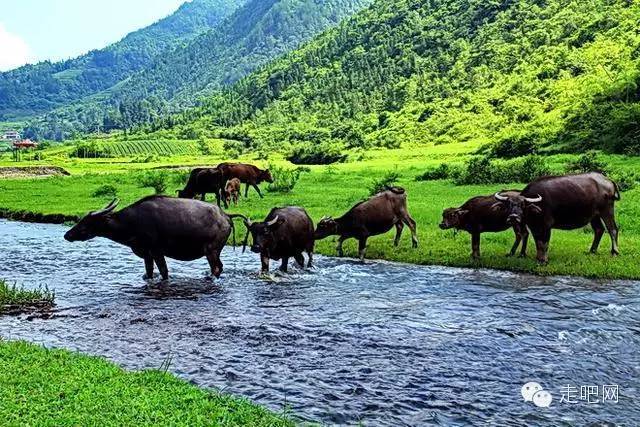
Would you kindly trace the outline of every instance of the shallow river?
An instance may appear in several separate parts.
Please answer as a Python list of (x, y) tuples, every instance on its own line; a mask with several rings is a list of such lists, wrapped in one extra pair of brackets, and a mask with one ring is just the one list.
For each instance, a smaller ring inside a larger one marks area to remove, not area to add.
[[(258, 277), (259, 259), (253, 254), (225, 248), (223, 278), (215, 282), (204, 280), (208, 267), (205, 260), (189, 263), (170, 262), (173, 279), (167, 284), (147, 284), (141, 279), (144, 264), (124, 248), (102, 239), (74, 245), (62, 239), (66, 227), (0, 221), (0, 277), (25, 285), (46, 284), (56, 292), (58, 309), (52, 319), (29, 319), (25, 316), (0, 318), (0, 337), (32, 341), (108, 357), (129, 369), (158, 368), (171, 357), (170, 371), (197, 384), (244, 396), (278, 411), (286, 404), (299, 418), (333, 424), (400, 425), (583, 425), (596, 422), (636, 425), (640, 420), (640, 282), (592, 282), (584, 279), (544, 278), (496, 272), (371, 262), (363, 265), (352, 260), (318, 257), (314, 271), (293, 270), (268, 282)], [(527, 381), (538, 381), (552, 396), (551, 408), (540, 408), (522, 399), (521, 387)]]

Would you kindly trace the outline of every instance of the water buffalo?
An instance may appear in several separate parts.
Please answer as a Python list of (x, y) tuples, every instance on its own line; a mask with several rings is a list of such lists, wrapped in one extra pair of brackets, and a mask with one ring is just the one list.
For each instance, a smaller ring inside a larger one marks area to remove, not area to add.
[(282, 260), (280, 270), (286, 273), (288, 266), (289, 257), (293, 257), (300, 266), (304, 267), (303, 251), (308, 254), (308, 267), (312, 267), (314, 246), (314, 228), (312, 220), (304, 209), (299, 207), (273, 208), (263, 222), (252, 222), (245, 217), (245, 224), (247, 228), (247, 234), (244, 241), (243, 251), (247, 244), (250, 232), (254, 241), (250, 250), (261, 255), (262, 272), (266, 274), (269, 270), (269, 259)]
[(151, 196), (142, 199), (118, 212), (114, 212), (118, 202), (117, 198), (102, 210), (89, 213), (65, 234), (64, 238), (70, 242), (85, 241), (98, 237), (104, 237), (128, 247), (139, 257), (144, 259), (146, 272), (145, 279), (153, 278), (154, 262), (163, 279), (168, 279), (168, 270), (165, 257), (186, 261), (194, 260), (206, 256), (213, 275), (219, 277), (223, 269), (220, 254), (228, 239), (233, 228), (232, 219), (238, 215), (226, 215), (219, 207), (196, 200), (174, 198), (163, 196)]
[[(484, 232), (501, 232), (513, 227), (515, 235), (515, 241), (509, 254), (513, 256), (522, 241), (520, 256), (525, 258), (527, 242), (529, 234), (526, 225), (519, 222), (509, 224), (507, 220), (508, 213), (502, 202), (497, 202), (493, 195), (490, 196), (478, 196), (470, 199), (458, 208), (448, 208), (443, 211), (443, 222), (438, 226), (442, 229), (451, 229), (464, 230), (470, 233), (472, 237), (472, 258), (480, 258), (480, 235)], [(502, 191), (504, 196), (515, 197), (521, 193), (516, 190)]]
[(228, 206), (226, 199), (222, 197), (223, 195), (225, 181), (220, 170), (215, 168), (196, 168), (191, 171), (187, 184), (184, 189), (177, 192), (179, 198), (184, 198), (191, 199), (201, 194), (201, 200), (204, 201), (207, 193), (212, 193), (215, 195), (218, 206), (220, 206), (222, 199), (226, 209)]
[(225, 190), (225, 199), (228, 206), (233, 200), (234, 205), (237, 206), (241, 187), (241, 183), (239, 179), (233, 178), (227, 182)]
[(509, 223), (524, 222), (528, 226), (536, 242), (538, 263), (548, 263), (548, 249), (552, 229), (570, 230), (583, 227), (590, 223), (594, 231), (594, 236), (591, 248), (592, 253), (596, 252), (606, 226), (612, 241), (611, 255), (618, 255), (618, 228), (615, 220), (614, 209), (615, 201), (620, 200), (620, 194), (617, 185), (600, 173), (593, 172), (585, 174), (543, 177), (532, 182), (523, 189), (520, 195), (514, 196), (498, 193), (494, 197), (504, 204), (508, 212)]
[(380, 192), (369, 199), (357, 204), (341, 217), (335, 219), (327, 217), (321, 219), (315, 232), (315, 239), (320, 240), (332, 235), (339, 235), (337, 248), (338, 256), (343, 256), (342, 246), (345, 239), (354, 238), (359, 241), (359, 257), (363, 262), (365, 255), (367, 241), (369, 237), (385, 233), (395, 226), (396, 234), (394, 245), (398, 246), (405, 223), (410, 229), (412, 234), (412, 247), (416, 248), (418, 244), (416, 233), (416, 223), (409, 214), (407, 208), (407, 196), (404, 189), (397, 187), (389, 187), (386, 191)]
[(256, 190), (261, 198), (264, 198), (258, 186), (260, 183), (264, 182), (273, 183), (273, 178), (269, 170), (263, 170), (253, 165), (238, 163), (221, 163), (216, 167), (222, 171), (224, 182), (236, 178), (242, 183), (246, 183), (245, 192), (245, 198), (248, 197), (248, 192), (250, 184)]

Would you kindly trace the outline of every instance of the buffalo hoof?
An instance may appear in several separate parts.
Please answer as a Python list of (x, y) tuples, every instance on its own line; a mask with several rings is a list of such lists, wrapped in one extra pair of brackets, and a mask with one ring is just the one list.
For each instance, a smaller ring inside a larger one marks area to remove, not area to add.
[(418, 248), (418, 242), (413, 242), (412, 244), (412, 248)]
[(143, 280), (152, 280), (157, 276), (152, 274), (151, 276), (150, 276), (146, 274), (145, 273), (142, 277)]
[(612, 251), (611, 254), (614, 258), (615, 257), (619, 255), (620, 253), (617, 251)]

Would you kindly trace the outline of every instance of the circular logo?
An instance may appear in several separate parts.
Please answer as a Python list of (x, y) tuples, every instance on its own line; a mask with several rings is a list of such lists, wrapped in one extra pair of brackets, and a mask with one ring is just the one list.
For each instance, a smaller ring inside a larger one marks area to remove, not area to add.
[(532, 400), (534, 404), (538, 407), (544, 408), (548, 408), (551, 404), (552, 400), (552, 396), (549, 392), (544, 390), (540, 390), (533, 395)]
[(533, 400), (533, 396), (538, 392), (543, 390), (542, 386), (539, 383), (535, 382), (528, 382), (522, 386), (521, 393), (525, 401), (530, 402)]

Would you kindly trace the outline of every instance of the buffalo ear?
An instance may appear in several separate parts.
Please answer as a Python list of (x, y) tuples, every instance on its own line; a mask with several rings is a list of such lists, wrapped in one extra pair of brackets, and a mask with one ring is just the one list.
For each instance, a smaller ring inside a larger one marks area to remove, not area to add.
[(491, 210), (494, 211), (498, 211), (503, 209), (504, 207), (503, 203), (501, 202), (496, 202), (491, 206)]
[(534, 204), (530, 204), (527, 206), (527, 210), (528, 210), (535, 214), (539, 214), (542, 213), (542, 209), (538, 206)]
[(463, 218), (465, 216), (469, 213), (469, 210), (458, 209), (457, 212), (456, 212), (459, 217), (459, 218)]

